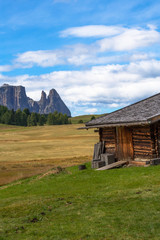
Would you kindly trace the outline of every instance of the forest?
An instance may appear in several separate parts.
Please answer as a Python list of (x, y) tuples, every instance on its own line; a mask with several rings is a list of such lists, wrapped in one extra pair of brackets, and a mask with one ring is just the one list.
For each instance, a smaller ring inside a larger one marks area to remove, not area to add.
[(31, 113), (27, 108), (23, 109), (24, 110), (19, 109), (15, 111), (12, 109), (13, 110), (9, 110), (7, 107), (3, 106), (0, 105), (0, 123), (4, 124), (22, 126), (42, 126), (46, 124), (49, 125), (53, 125), (70, 124), (71, 122), (66, 114), (63, 114), (56, 111), (54, 113), (44, 114), (40, 114), (33, 112)]

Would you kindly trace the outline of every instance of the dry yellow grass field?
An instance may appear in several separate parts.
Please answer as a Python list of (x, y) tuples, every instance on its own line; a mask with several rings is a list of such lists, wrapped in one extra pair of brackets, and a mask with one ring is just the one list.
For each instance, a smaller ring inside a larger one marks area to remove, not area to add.
[(37, 174), (44, 172), (50, 169), (58, 166), (65, 167), (86, 162), (91, 160), (93, 152), (93, 148), (94, 144), (98, 141), (98, 134), (91, 130), (88, 131), (84, 130), (77, 130), (78, 126), (79, 127), (83, 125), (74, 125), (45, 126), (41, 127), (21, 127), (0, 125), (0, 185), (3, 185), (13, 181), (31, 176)]

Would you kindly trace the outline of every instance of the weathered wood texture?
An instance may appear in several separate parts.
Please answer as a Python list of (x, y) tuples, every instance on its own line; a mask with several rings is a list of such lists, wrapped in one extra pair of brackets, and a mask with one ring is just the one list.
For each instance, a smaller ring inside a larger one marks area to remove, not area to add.
[(115, 154), (115, 157), (119, 160), (127, 159), (128, 160), (134, 160), (141, 161), (154, 158), (159, 158), (160, 156), (160, 121), (151, 125), (140, 126), (126, 127), (120, 127), (114, 128), (116, 127), (108, 128), (101, 128), (99, 129), (100, 137), (100, 141), (105, 141), (105, 146), (106, 150), (105, 151), (109, 153)]
[(133, 150), (132, 133), (132, 128), (128, 127), (117, 127), (117, 152), (118, 160), (133, 160)]
[(116, 154), (116, 128), (100, 128), (100, 141), (105, 141), (105, 150), (107, 153)]
[(132, 135), (133, 143), (134, 159), (151, 159), (153, 156), (154, 149), (152, 145), (151, 129), (149, 125), (147, 126), (137, 126), (132, 128)]
[(157, 137), (157, 154), (159, 158), (160, 156), (160, 122), (158, 122), (157, 127), (157, 132), (158, 130)]
[(100, 171), (103, 170), (107, 170), (122, 166), (125, 164), (127, 164), (127, 161), (120, 161), (113, 163), (103, 167), (97, 169), (95, 169), (99, 171), (100, 169)]
[(152, 150), (153, 158), (157, 158), (160, 157), (160, 122), (158, 122), (156, 123), (151, 125), (151, 132), (152, 146)]

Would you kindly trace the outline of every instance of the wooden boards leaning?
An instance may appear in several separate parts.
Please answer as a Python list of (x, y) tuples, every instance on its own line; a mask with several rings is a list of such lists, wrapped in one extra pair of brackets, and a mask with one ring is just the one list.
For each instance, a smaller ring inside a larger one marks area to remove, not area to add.
[(122, 166), (128, 162), (129, 161), (120, 161), (113, 163), (103, 167), (96, 169), (97, 170), (106, 170), (118, 167)]

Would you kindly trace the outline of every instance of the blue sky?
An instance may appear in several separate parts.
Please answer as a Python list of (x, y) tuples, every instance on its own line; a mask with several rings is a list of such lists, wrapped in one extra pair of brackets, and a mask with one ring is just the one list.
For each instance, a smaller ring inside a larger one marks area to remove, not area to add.
[(39, 101), (42, 89), (48, 93), (50, 89), (55, 88), (72, 112), (72, 116), (83, 114), (100, 113), (110, 112), (153, 94), (160, 92), (160, 10), (160, 2), (156, 0), (139, 0), (129, 1), (121, 0), (117, 1), (99, 0), (9, 0), (0, 1), (0, 85), (6, 83), (14, 85), (22, 85), (26, 87), (27, 96)]

